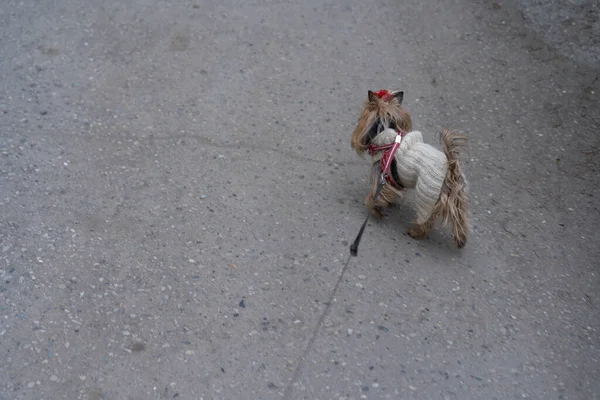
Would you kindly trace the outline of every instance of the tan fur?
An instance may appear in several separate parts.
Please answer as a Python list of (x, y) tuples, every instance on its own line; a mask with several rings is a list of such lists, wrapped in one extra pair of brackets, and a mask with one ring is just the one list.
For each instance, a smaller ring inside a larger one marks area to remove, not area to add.
[(468, 201), (466, 183), (461, 169), (459, 157), (459, 149), (467, 144), (467, 137), (447, 128), (443, 128), (442, 133), (442, 139), (444, 151), (448, 160), (448, 170), (438, 202), (434, 210), (434, 215), (440, 217), (443, 225), (451, 223), (455, 243), (458, 248), (462, 248), (466, 244), (469, 227), (468, 216)]
[(416, 224), (408, 230), (408, 235), (417, 240), (424, 239), (428, 237), (434, 221), (435, 217), (433, 215), (423, 224)]
[[(468, 213), (468, 201), (466, 183), (461, 168), (459, 158), (459, 149), (467, 144), (467, 137), (445, 127), (442, 131), (442, 141), (444, 153), (447, 159), (448, 170), (444, 180), (439, 199), (435, 205), (433, 211), (427, 220), (421, 224), (415, 224), (407, 233), (415, 239), (422, 239), (428, 237), (435, 220), (440, 217), (442, 225), (451, 224), (455, 245), (461, 249), (466, 243), (469, 230)], [(406, 132), (412, 131), (412, 123), (410, 115), (401, 105), (402, 96), (386, 101), (369, 92), (369, 98), (365, 104), (358, 123), (351, 137), (351, 146), (358, 154), (363, 155), (369, 146), (368, 132), (378, 118), (385, 127), (395, 126)], [(403, 198), (404, 190), (386, 184), (383, 188), (378, 199), (373, 202), (378, 180), (378, 169), (375, 164), (373, 171), (371, 193), (365, 198), (365, 204), (376, 216), (382, 216), (381, 208), (391, 206)]]
[(372, 201), (378, 185), (380, 173), (378, 166), (374, 165), (371, 176), (372, 190), (368, 197), (367, 196), (366, 203), (370, 209), (385, 207), (388, 207), (393, 205), (400, 201), (404, 196), (404, 191), (396, 188), (388, 184), (384, 185), (376, 202), (374, 204)]
[(383, 215), (380, 210), (380, 208), (393, 206), (395, 204), (402, 198), (403, 194), (402, 192), (398, 190), (387, 184), (383, 187), (375, 203), (374, 204), (373, 199), (376, 189), (377, 183), (375, 183), (375, 188), (369, 193), (365, 199), (365, 204), (368, 208), (372, 210), (374, 215), (378, 217), (382, 217)]

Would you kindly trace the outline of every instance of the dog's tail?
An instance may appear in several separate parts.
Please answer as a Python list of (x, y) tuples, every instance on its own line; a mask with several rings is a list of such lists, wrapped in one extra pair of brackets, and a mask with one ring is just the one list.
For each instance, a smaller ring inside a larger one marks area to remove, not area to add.
[(445, 178), (439, 200), (438, 201), (435, 212), (441, 219), (443, 224), (451, 223), (454, 240), (457, 247), (462, 248), (466, 244), (469, 228), (468, 213), (467, 182), (462, 172), (459, 157), (459, 149), (467, 144), (467, 137), (452, 130), (447, 128), (443, 128), (442, 135), (443, 149), (448, 161), (448, 171)]

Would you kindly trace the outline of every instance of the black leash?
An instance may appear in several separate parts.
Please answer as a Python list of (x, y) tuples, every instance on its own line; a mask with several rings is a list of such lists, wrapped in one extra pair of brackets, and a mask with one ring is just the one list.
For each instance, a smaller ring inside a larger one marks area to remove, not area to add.
[(307, 356), (311, 352), (318, 333), (325, 318), (332, 306), (339, 286), (345, 274), (351, 260), (352, 256), (349, 256), (341, 271), (335, 286), (330, 295), (328, 300), (325, 304), (325, 307), (318, 320), (308, 342), (306, 347), (301, 356), (297, 364), (292, 377), (285, 389), (283, 396), (283, 400), (290, 400), (294, 386), (299, 379), (302, 368), (306, 361)]
[[(358, 246), (369, 218), (371, 213), (370, 211), (361, 227), (357, 237), (350, 247), (350, 251), (351, 255), (348, 258), (341, 271), (335, 286), (329, 297), (324, 309), (319, 318), (311, 335), (306, 347), (301, 356), (297, 364), (292, 377), (286, 387), (282, 399), (287, 400), (291, 398), (293, 387), (299, 379), (301, 370), (309, 353), (311, 351), (317, 336), (319, 330), (332, 305), (339, 286), (348, 267), (352, 256), (357, 256)], [(384, 174), (382, 173), (379, 180), (373, 200), (374, 203), (380, 194), (382, 189), (386, 182)]]
[[(369, 212), (363, 223), (355, 240), (350, 247), (350, 252), (352, 256), (357, 256), (358, 246), (369, 218), (372, 212)], [(379, 182), (373, 199), (373, 203), (375, 203), (382, 189), (386, 182), (386, 180), (383, 173), (380, 176)]]
[[(355, 240), (350, 247), (350, 254), (341, 271), (335, 286), (329, 297), (324, 309), (319, 318), (311, 335), (307, 345), (300, 358), (297, 364), (292, 377), (286, 386), (283, 396), (284, 400), (290, 399), (292, 394), (294, 385), (296, 384), (300, 376), (301, 370), (308, 355), (311, 351), (317, 336), (319, 330), (332, 305), (339, 286), (353, 256), (357, 256), (358, 248), (360, 241), (371, 213), (370, 211), (363, 223)], [(395, 154), (403, 136), (399, 133), (393, 145), (390, 149), (386, 156), (382, 158), (383, 163), (378, 184), (372, 202), (375, 203), (379, 196), (383, 187), (386, 183), (386, 176), (390, 171), (390, 166)]]

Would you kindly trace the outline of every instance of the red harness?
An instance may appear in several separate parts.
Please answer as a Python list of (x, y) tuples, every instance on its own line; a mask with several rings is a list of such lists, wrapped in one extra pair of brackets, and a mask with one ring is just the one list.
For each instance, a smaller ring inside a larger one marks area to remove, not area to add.
[(390, 169), (392, 161), (397, 150), (400, 145), (402, 139), (407, 133), (401, 130), (396, 130), (397, 136), (394, 142), (389, 144), (382, 145), (378, 145), (370, 144), (368, 148), (368, 153), (372, 156), (383, 150), (384, 152), (380, 161), (380, 168), (387, 182), (392, 185), (402, 187), (401, 182), (395, 182), (393, 178), (390, 173)]

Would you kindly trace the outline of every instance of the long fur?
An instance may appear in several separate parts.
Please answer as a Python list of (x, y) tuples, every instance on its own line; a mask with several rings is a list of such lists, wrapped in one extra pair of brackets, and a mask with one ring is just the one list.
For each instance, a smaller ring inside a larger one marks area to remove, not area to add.
[(454, 240), (457, 247), (462, 248), (466, 244), (469, 228), (467, 186), (466, 180), (462, 172), (459, 157), (459, 149), (467, 145), (467, 136), (459, 134), (455, 131), (444, 127), (442, 131), (442, 137), (443, 149), (448, 161), (448, 171), (444, 181), (440, 197), (433, 211), (433, 215), (440, 218), (443, 226), (451, 222)]
[[(461, 249), (466, 243), (469, 230), (467, 184), (461, 169), (459, 149), (467, 144), (467, 137), (447, 128), (443, 128), (442, 133), (443, 150), (446, 157), (448, 170), (444, 180), (439, 198), (429, 218), (423, 223), (415, 226), (409, 230), (409, 235), (415, 238), (423, 238), (427, 237), (435, 219), (440, 218), (443, 225), (451, 224), (455, 245)], [(369, 91), (367, 99), (357, 125), (351, 137), (351, 146), (359, 155), (363, 156), (375, 134), (374, 129), (380, 130), (375, 124), (383, 128), (391, 128), (400, 129), (406, 132), (412, 131), (412, 123), (410, 115), (402, 106), (403, 92), (390, 92), (393, 96), (387, 101), (376, 96), (373, 92)], [(390, 185), (385, 185), (375, 203), (373, 199), (379, 174), (378, 168), (374, 165), (372, 179), (372, 190), (365, 200), (365, 204), (377, 215), (382, 216), (380, 208), (390, 206), (403, 197), (405, 191), (395, 188)]]

